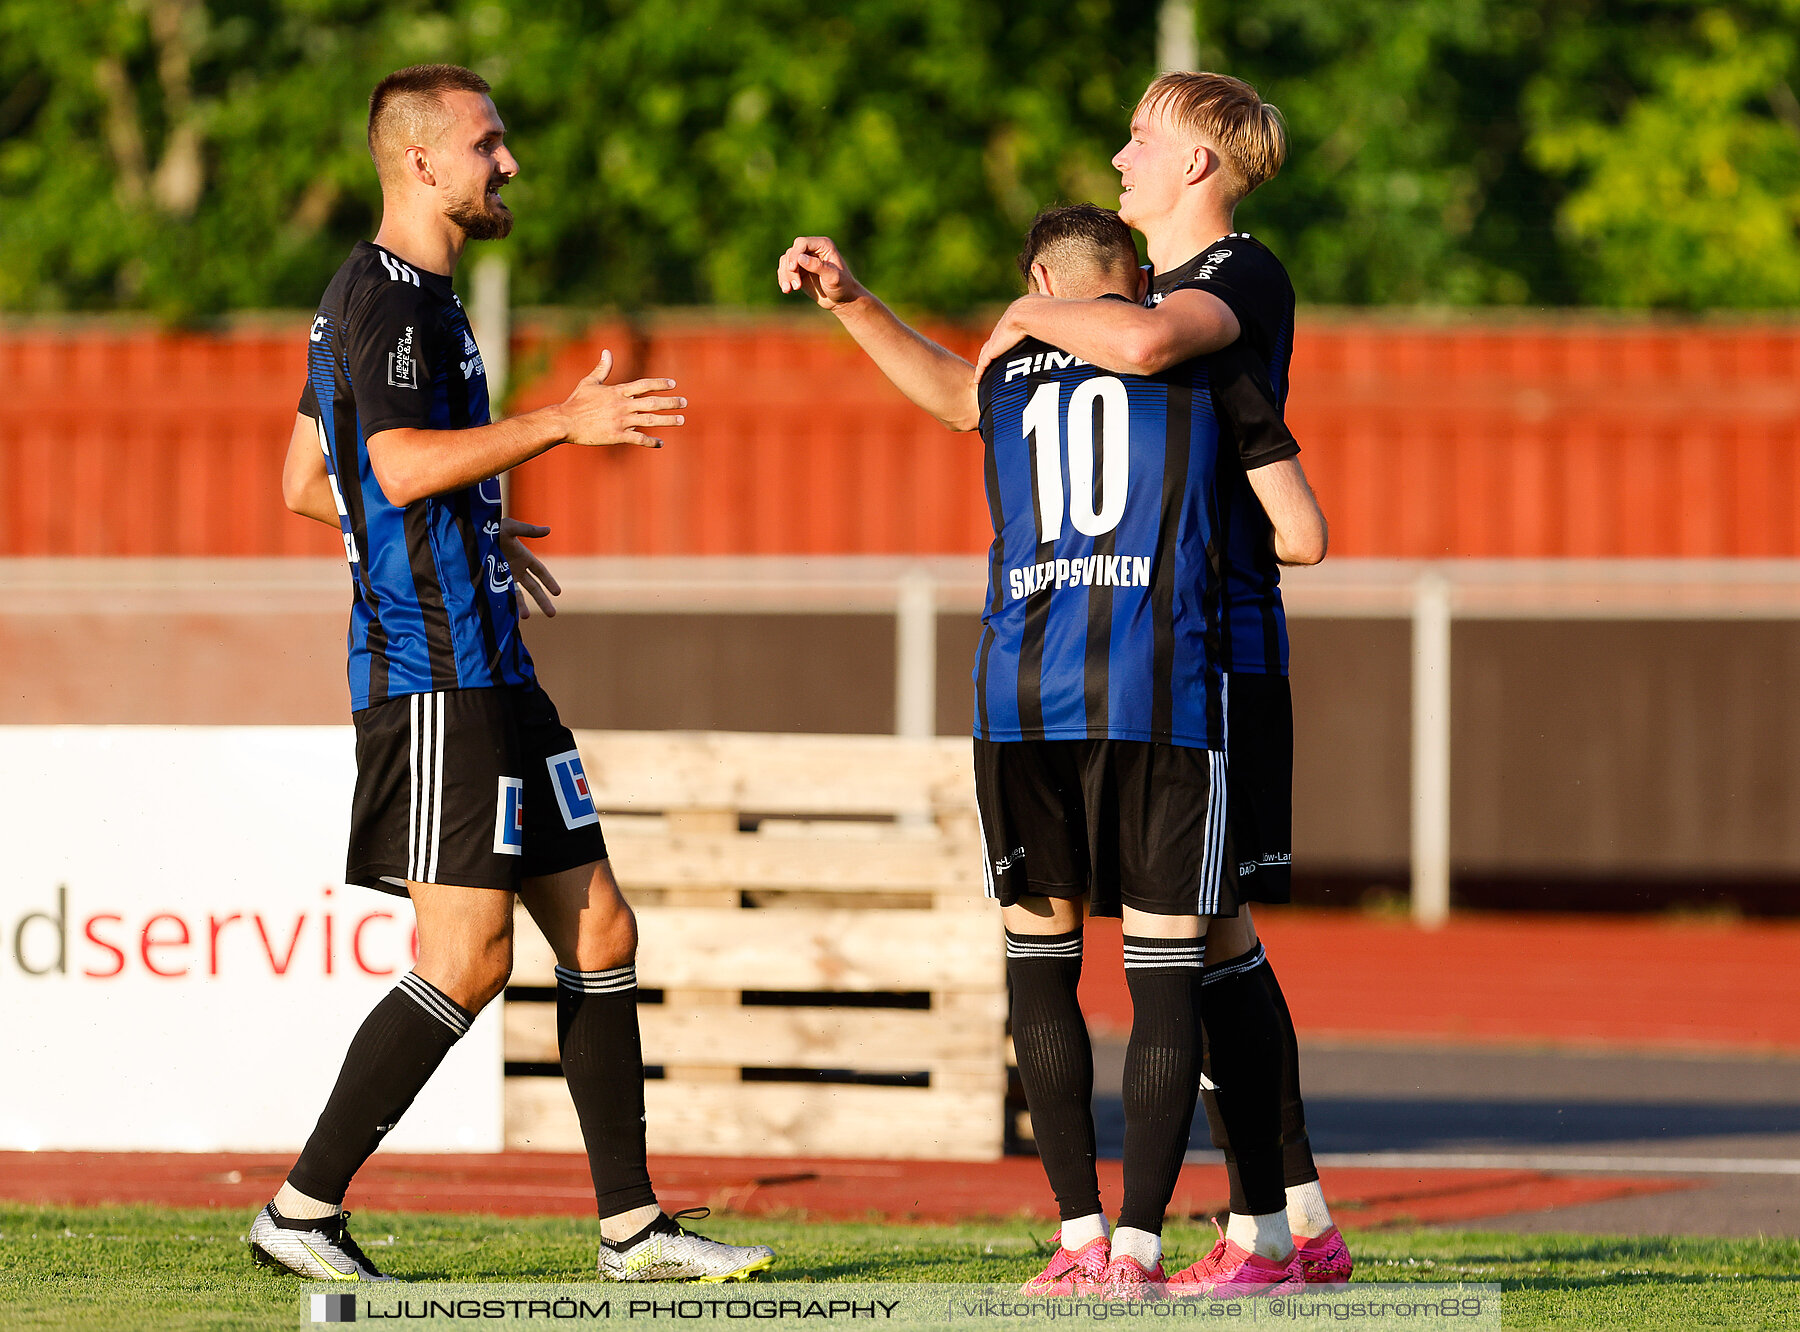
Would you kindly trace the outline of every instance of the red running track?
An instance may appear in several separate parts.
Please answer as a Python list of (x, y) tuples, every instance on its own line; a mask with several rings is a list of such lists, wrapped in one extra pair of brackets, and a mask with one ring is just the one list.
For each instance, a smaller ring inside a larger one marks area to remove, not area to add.
[[(1800, 925), (1626, 917), (1461, 915), (1438, 931), (1352, 913), (1258, 907), (1255, 918), (1302, 1038), (1589, 1046), (1624, 1046), (1746, 1051), (1800, 1051)], [(1081, 1000), (1094, 1028), (1110, 1032), (1129, 1030), (1130, 1004), (1119, 954), (1117, 921), (1089, 921)]]
[[(1017, 1157), (986, 1163), (663, 1157), (651, 1159), (660, 1199), (669, 1209), (702, 1205), (744, 1213), (861, 1220), (958, 1221), (976, 1217), (1012, 1218), (1046, 1233), (1055, 1225), (1054, 1203), (1037, 1159)], [(73, 1153), (0, 1153), (0, 1197), (27, 1203), (71, 1205), (142, 1202), (159, 1206), (242, 1208), (247, 1215), (276, 1191), (292, 1161), (290, 1155)], [(1331, 1172), (1332, 1208), (1348, 1227), (1445, 1223), (1672, 1191), (1689, 1185), (1671, 1179), (1551, 1176), (1528, 1170), (1418, 1170), (1339, 1168)], [(360, 1173), (347, 1201), (351, 1207), (396, 1211), (592, 1217), (594, 1208), (585, 1156), (506, 1152), (487, 1156), (377, 1155)], [(1221, 1166), (1186, 1166), (1170, 1209), (1175, 1215), (1204, 1216), (1227, 1210), (1227, 1183)], [(1122, 1191), (1120, 1162), (1100, 1162), (1103, 1201), (1115, 1213)]]

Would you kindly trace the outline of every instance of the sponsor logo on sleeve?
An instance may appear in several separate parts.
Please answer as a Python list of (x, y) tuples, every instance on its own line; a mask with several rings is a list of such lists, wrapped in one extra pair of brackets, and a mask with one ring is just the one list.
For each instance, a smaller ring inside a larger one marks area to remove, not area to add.
[(414, 327), (408, 326), (398, 339), (394, 350), (388, 354), (387, 381), (390, 387), (418, 390), (421, 383), (420, 368), (414, 353)]
[(566, 827), (571, 829), (598, 824), (599, 818), (586, 777), (579, 751), (572, 750), (548, 757), (546, 762), (552, 784)]
[(522, 779), (502, 776), (498, 780), (496, 826), (493, 850), (495, 854), (510, 855), (522, 855), (523, 843), (523, 818)]

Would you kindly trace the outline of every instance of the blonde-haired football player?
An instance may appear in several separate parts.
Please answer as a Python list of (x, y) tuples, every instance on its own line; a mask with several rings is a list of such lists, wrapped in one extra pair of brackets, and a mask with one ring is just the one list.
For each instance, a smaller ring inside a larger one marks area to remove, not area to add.
[[(1279, 405), (1285, 403), (1294, 331), (1294, 293), (1280, 260), (1234, 223), (1238, 203), (1281, 170), (1288, 148), (1282, 115), (1247, 82), (1219, 73), (1177, 72), (1154, 79), (1133, 111), (1130, 140), (1112, 159), (1121, 176), (1120, 217), (1143, 236), (1154, 277), (1144, 305), (1023, 297), (1010, 307), (982, 351), (977, 371), (1023, 336), (1041, 339), (1115, 372), (1152, 375), (1195, 356), (1231, 351), (1256, 358)], [(1253, 1294), (1273, 1287), (1294, 1267), (1310, 1284), (1337, 1284), (1349, 1279), (1351, 1258), (1330, 1218), (1307, 1141), (1292, 1021), (1247, 909), (1208, 928), (1204, 976), (1209, 1085), (1205, 1097), (1215, 1143), (1225, 1151), (1233, 1188), (1231, 1221), (1212, 1253), (1170, 1281), (1172, 1293)], [(1288, 902), (1293, 713), (1287, 679), (1287, 637), (1278, 584), (1280, 564), (1311, 563), (1324, 556), (1324, 525), (1312, 541), (1295, 543), (1268, 522), (1288, 491), (1307, 486), (1296, 460), (1251, 469), (1226, 503), (1231, 516), (1222, 553), (1226, 594), (1220, 645), (1229, 681), (1229, 793), (1241, 901)], [(1221, 468), (1222, 493), (1232, 480)]]

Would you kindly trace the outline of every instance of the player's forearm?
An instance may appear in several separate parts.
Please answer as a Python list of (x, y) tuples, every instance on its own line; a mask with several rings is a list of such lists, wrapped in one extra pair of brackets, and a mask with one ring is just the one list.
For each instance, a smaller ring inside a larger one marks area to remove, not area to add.
[(334, 527), (338, 527), (338, 515), (330, 484), (318, 420), (302, 412), (296, 415), (282, 469), (282, 492), (285, 505), (294, 513)]
[(551, 406), (488, 425), (459, 430), (395, 429), (379, 432), (368, 440), (370, 463), (381, 489), (391, 503), (402, 507), (417, 500), (472, 486), (545, 452), (567, 438), (568, 423), (560, 406)]
[(1283, 565), (1310, 565), (1322, 562), (1329, 546), (1327, 522), (1298, 460), (1291, 458), (1251, 470), (1247, 476), (1272, 525), (1276, 559)]
[(911, 328), (873, 295), (866, 293), (854, 301), (839, 305), (834, 311), (845, 328), (888, 379), (912, 402), (955, 431), (973, 430), (979, 423), (978, 397), (969, 362)]
[(328, 525), (335, 529), (341, 525), (327, 481), (320, 480), (317, 484), (309, 485), (302, 491), (291, 491), (284, 488), (284, 499), (288, 508), (297, 515)]
[(1043, 341), (1103, 369), (1126, 374), (1154, 374), (1183, 359), (1171, 345), (1155, 311), (1121, 301), (1078, 300), (1036, 296), (1014, 303), (1011, 316), (1024, 335)]

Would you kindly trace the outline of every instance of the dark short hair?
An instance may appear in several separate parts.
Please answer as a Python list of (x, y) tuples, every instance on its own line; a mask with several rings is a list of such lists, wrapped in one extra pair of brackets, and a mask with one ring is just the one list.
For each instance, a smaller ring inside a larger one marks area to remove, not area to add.
[(1047, 265), (1081, 259), (1112, 275), (1136, 269), (1139, 257), (1129, 228), (1114, 211), (1090, 204), (1048, 206), (1037, 215), (1028, 231), (1017, 261), (1020, 273), (1029, 283), (1032, 264), (1042, 262)]
[(377, 84), (370, 96), (367, 135), (370, 153), (380, 168), (377, 138), (391, 128), (412, 131), (422, 115), (429, 115), (444, 93), (462, 91), (491, 95), (491, 86), (485, 79), (467, 68), (446, 64), (422, 64), (392, 72)]

